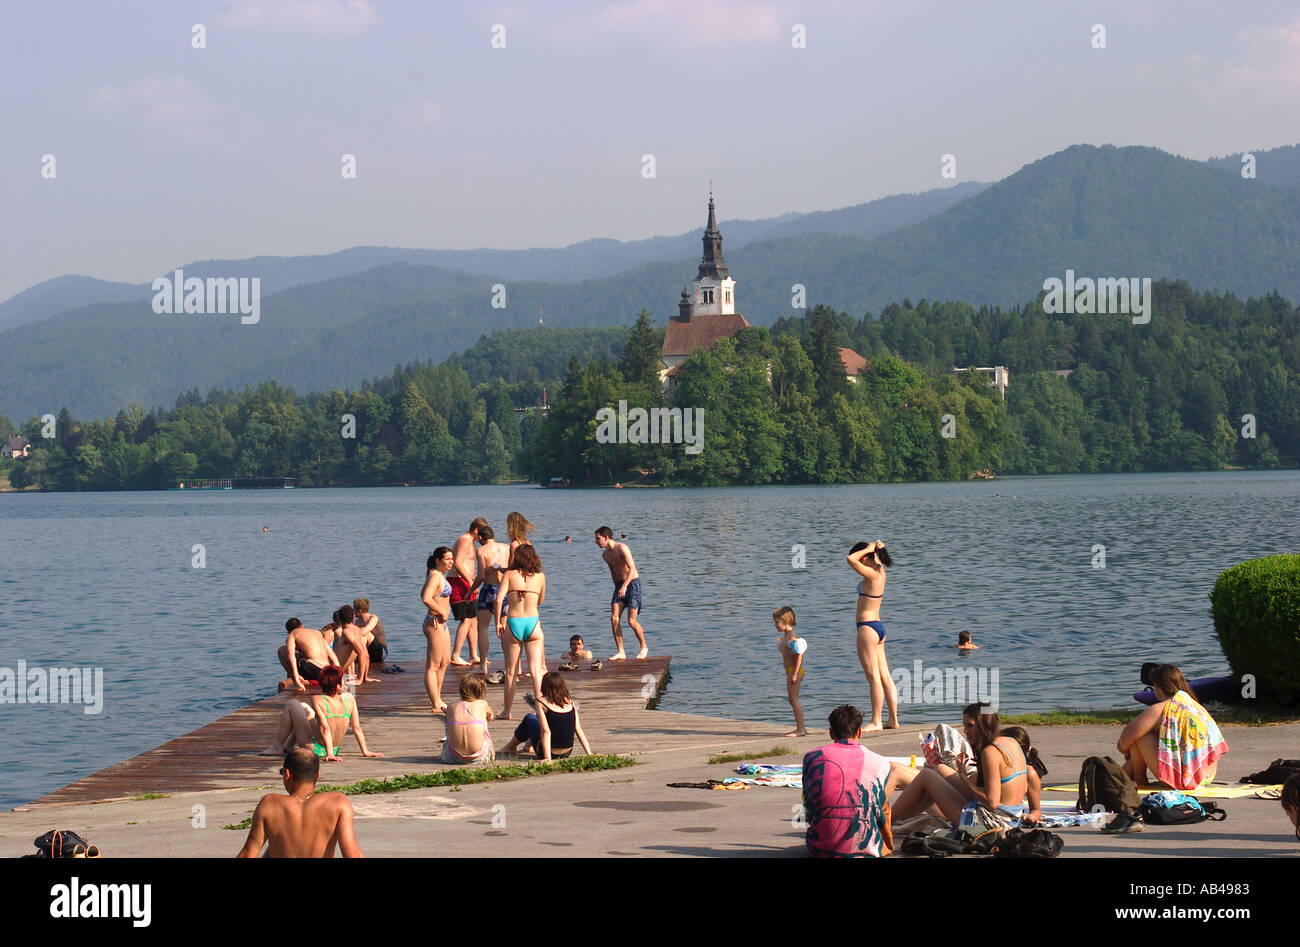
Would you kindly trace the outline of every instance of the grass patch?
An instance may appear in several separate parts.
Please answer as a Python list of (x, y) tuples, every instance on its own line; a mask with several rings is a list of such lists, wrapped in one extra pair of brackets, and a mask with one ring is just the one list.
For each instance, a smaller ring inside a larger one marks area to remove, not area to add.
[(792, 752), (789, 746), (783, 745), (776, 745), (765, 751), (728, 754), (721, 754), (709, 756), (708, 764), (723, 764), (786, 755)]
[[(1001, 716), (998, 721), (1005, 725), (1032, 726), (1125, 725), (1142, 711), (1142, 706), (1134, 702), (1133, 708), (1106, 710), (1080, 710), (1060, 709), (1044, 713), (1031, 713)], [(1236, 704), (1210, 704), (1208, 710), (1217, 723), (1251, 726), (1266, 726), (1300, 721), (1295, 709), (1248, 701)]]
[(397, 792), (417, 788), (436, 788), (499, 781), (505, 781), (562, 772), (585, 772), (623, 768), (637, 764), (629, 757), (607, 754), (564, 759), (551, 762), (457, 769), (425, 774), (412, 774), (380, 780), (369, 779), (348, 785), (327, 785), (318, 787), (318, 792), (336, 791), (351, 795)]
[(132, 801), (142, 801), (163, 798), (167, 798), (169, 794), (165, 793), (155, 793), (147, 792), (135, 795), (131, 797)]
[(646, 702), (645, 709), (650, 710), (656, 710), (663, 694), (671, 680), (671, 670), (666, 668), (663, 676), (658, 683), (654, 694)]
[(240, 822), (233, 824), (228, 824), (222, 827), (228, 830), (248, 830), (252, 826), (253, 814), (251, 813)]

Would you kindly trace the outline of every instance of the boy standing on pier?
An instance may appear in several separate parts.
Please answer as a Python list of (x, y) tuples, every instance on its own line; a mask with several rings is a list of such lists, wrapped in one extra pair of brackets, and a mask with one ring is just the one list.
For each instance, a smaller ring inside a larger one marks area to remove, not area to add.
[(617, 651), (609, 660), (625, 660), (625, 655), (620, 617), (623, 611), (627, 612), (629, 626), (636, 634), (640, 647), (637, 658), (643, 660), (648, 654), (644, 631), (637, 619), (642, 603), (639, 575), (629, 548), (626, 544), (614, 540), (611, 527), (603, 526), (595, 531), (595, 543), (603, 550), (602, 557), (610, 569), (615, 588), (611, 603), (611, 624)]
[(795, 720), (795, 730), (786, 734), (787, 737), (799, 737), (807, 735), (802, 707), (799, 701), (799, 687), (806, 673), (803, 665), (807, 644), (804, 640), (795, 636), (796, 617), (792, 607), (782, 606), (773, 612), (774, 624), (781, 636), (778, 648), (782, 657), (788, 698), (793, 709)]

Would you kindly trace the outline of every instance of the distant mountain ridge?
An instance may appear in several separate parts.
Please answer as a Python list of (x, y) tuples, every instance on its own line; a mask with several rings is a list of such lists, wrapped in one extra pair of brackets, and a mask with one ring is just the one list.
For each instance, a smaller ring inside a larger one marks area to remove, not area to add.
[[(858, 316), (905, 297), (1021, 306), (1039, 295), (1044, 278), (1076, 275), (1181, 279), (1201, 290), (1260, 296), (1274, 289), (1300, 299), (1300, 190), (1265, 187), (1215, 166), (1170, 155), (1153, 148), (1075, 146), (1040, 160), (921, 223), (876, 238), (821, 232), (757, 240), (737, 248), (729, 224), (721, 224), (727, 261), (737, 282), (737, 309), (758, 326), (792, 313), (792, 285), (804, 285), (809, 307), (820, 302)], [(547, 327), (630, 325), (644, 306), (662, 322), (674, 312), (682, 281), (693, 276), (701, 250), (696, 230), (688, 255), (577, 283), (545, 282), (398, 263), (270, 294), (264, 286), (261, 324), (241, 327), (237, 316), (156, 316), (145, 301), (95, 305), (0, 334), (0, 347), (12, 357), (0, 380), (0, 412), (16, 421), (66, 405), (79, 417), (111, 414), (132, 400), (145, 405), (170, 404), (181, 390), (237, 387), (271, 379), (302, 392), (354, 387), (415, 359), (442, 361), (489, 331), (534, 327), (542, 308)], [(492, 283), (507, 281), (507, 308), (491, 307)]]
[[(632, 241), (592, 238), (563, 248), (438, 250), (361, 246), (321, 255), (296, 257), (262, 256), (239, 260), (206, 260), (180, 265), (187, 277), (258, 276), (265, 295), (303, 284), (333, 279), (396, 263), (441, 267), (510, 280), (574, 281), (604, 277), (651, 262), (685, 259), (699, 250), (699, 230), (672, 236), (661, 236)], [(832, 211), (787, 214), (768, 219), (724, 221), (730, 246), (738, 248), (756, 240), (820, 232), (876, 237), (920, 221), (978, 193), (988, 185), (973, 181), (913, 194), (900, 194)], [(65, 276), (42, 282), (0, 304), (0, 330), (25, 325), (95, 303), (151, 298), (150, 284), (113, 283), (84, 276)]]

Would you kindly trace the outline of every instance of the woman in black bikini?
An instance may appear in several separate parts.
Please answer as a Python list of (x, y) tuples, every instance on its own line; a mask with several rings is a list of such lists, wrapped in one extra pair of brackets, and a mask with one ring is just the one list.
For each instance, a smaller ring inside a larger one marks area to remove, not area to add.
[(890, 714), (889, 729), (898, 728), (897, 690), (889, 671), (884, 648), (886, 636), (885, 627), (879, 619), (886, 579), (885, 567), (892, 565), (892, 560), (883, 542), (877, 541), (872, 543), (860, 542), (855, 545), (846, 559), (851, 568), (862, 577), (858, 591), (856, 621), (858, 655), (869, 685), (872, 710), (871, 722), (863, 726), (864, 732), (885, 729), (882, 719), (883, 705), (887, 702)]

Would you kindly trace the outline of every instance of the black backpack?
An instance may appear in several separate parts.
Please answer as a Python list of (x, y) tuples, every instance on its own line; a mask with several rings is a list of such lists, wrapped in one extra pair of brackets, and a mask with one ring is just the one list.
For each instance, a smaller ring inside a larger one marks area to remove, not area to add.
[(1082, 812), (1093, 812), (1098, 805), (1107, 811), (1114, 812), (1136, 809), (1139, 803), (1136, 783), (1110, 757), (1090, 757), (1083, 764), (1080, 775), (1077, 808)]
[(1277, 759), (1270, 764), (1268, 768), (1241, 778), (1240, 783), (1246, 783), (1270, 785), (1283, 784), (1291, 777), (1300, 773), (1300, 760), (1290, 759)]
[(992, 854), (997, 857), (1049, 858), (1058, 856), (1063, 847), (1063, 840), (1059, 835), (1043, 829), (1028, 829), (1014, 828), (1005, 833), (992, 848)]
[(1224, 821), (1228, 814), (1211, 801), (1201, 801), (1191, 796), (1179, 804), (1170, 806), (1158, 804), (1151, 796), (1144, 800), (1139, 812), (1144, 822), (1151, 825), (1173, 825), (1194, 824), (1207, 820)]

